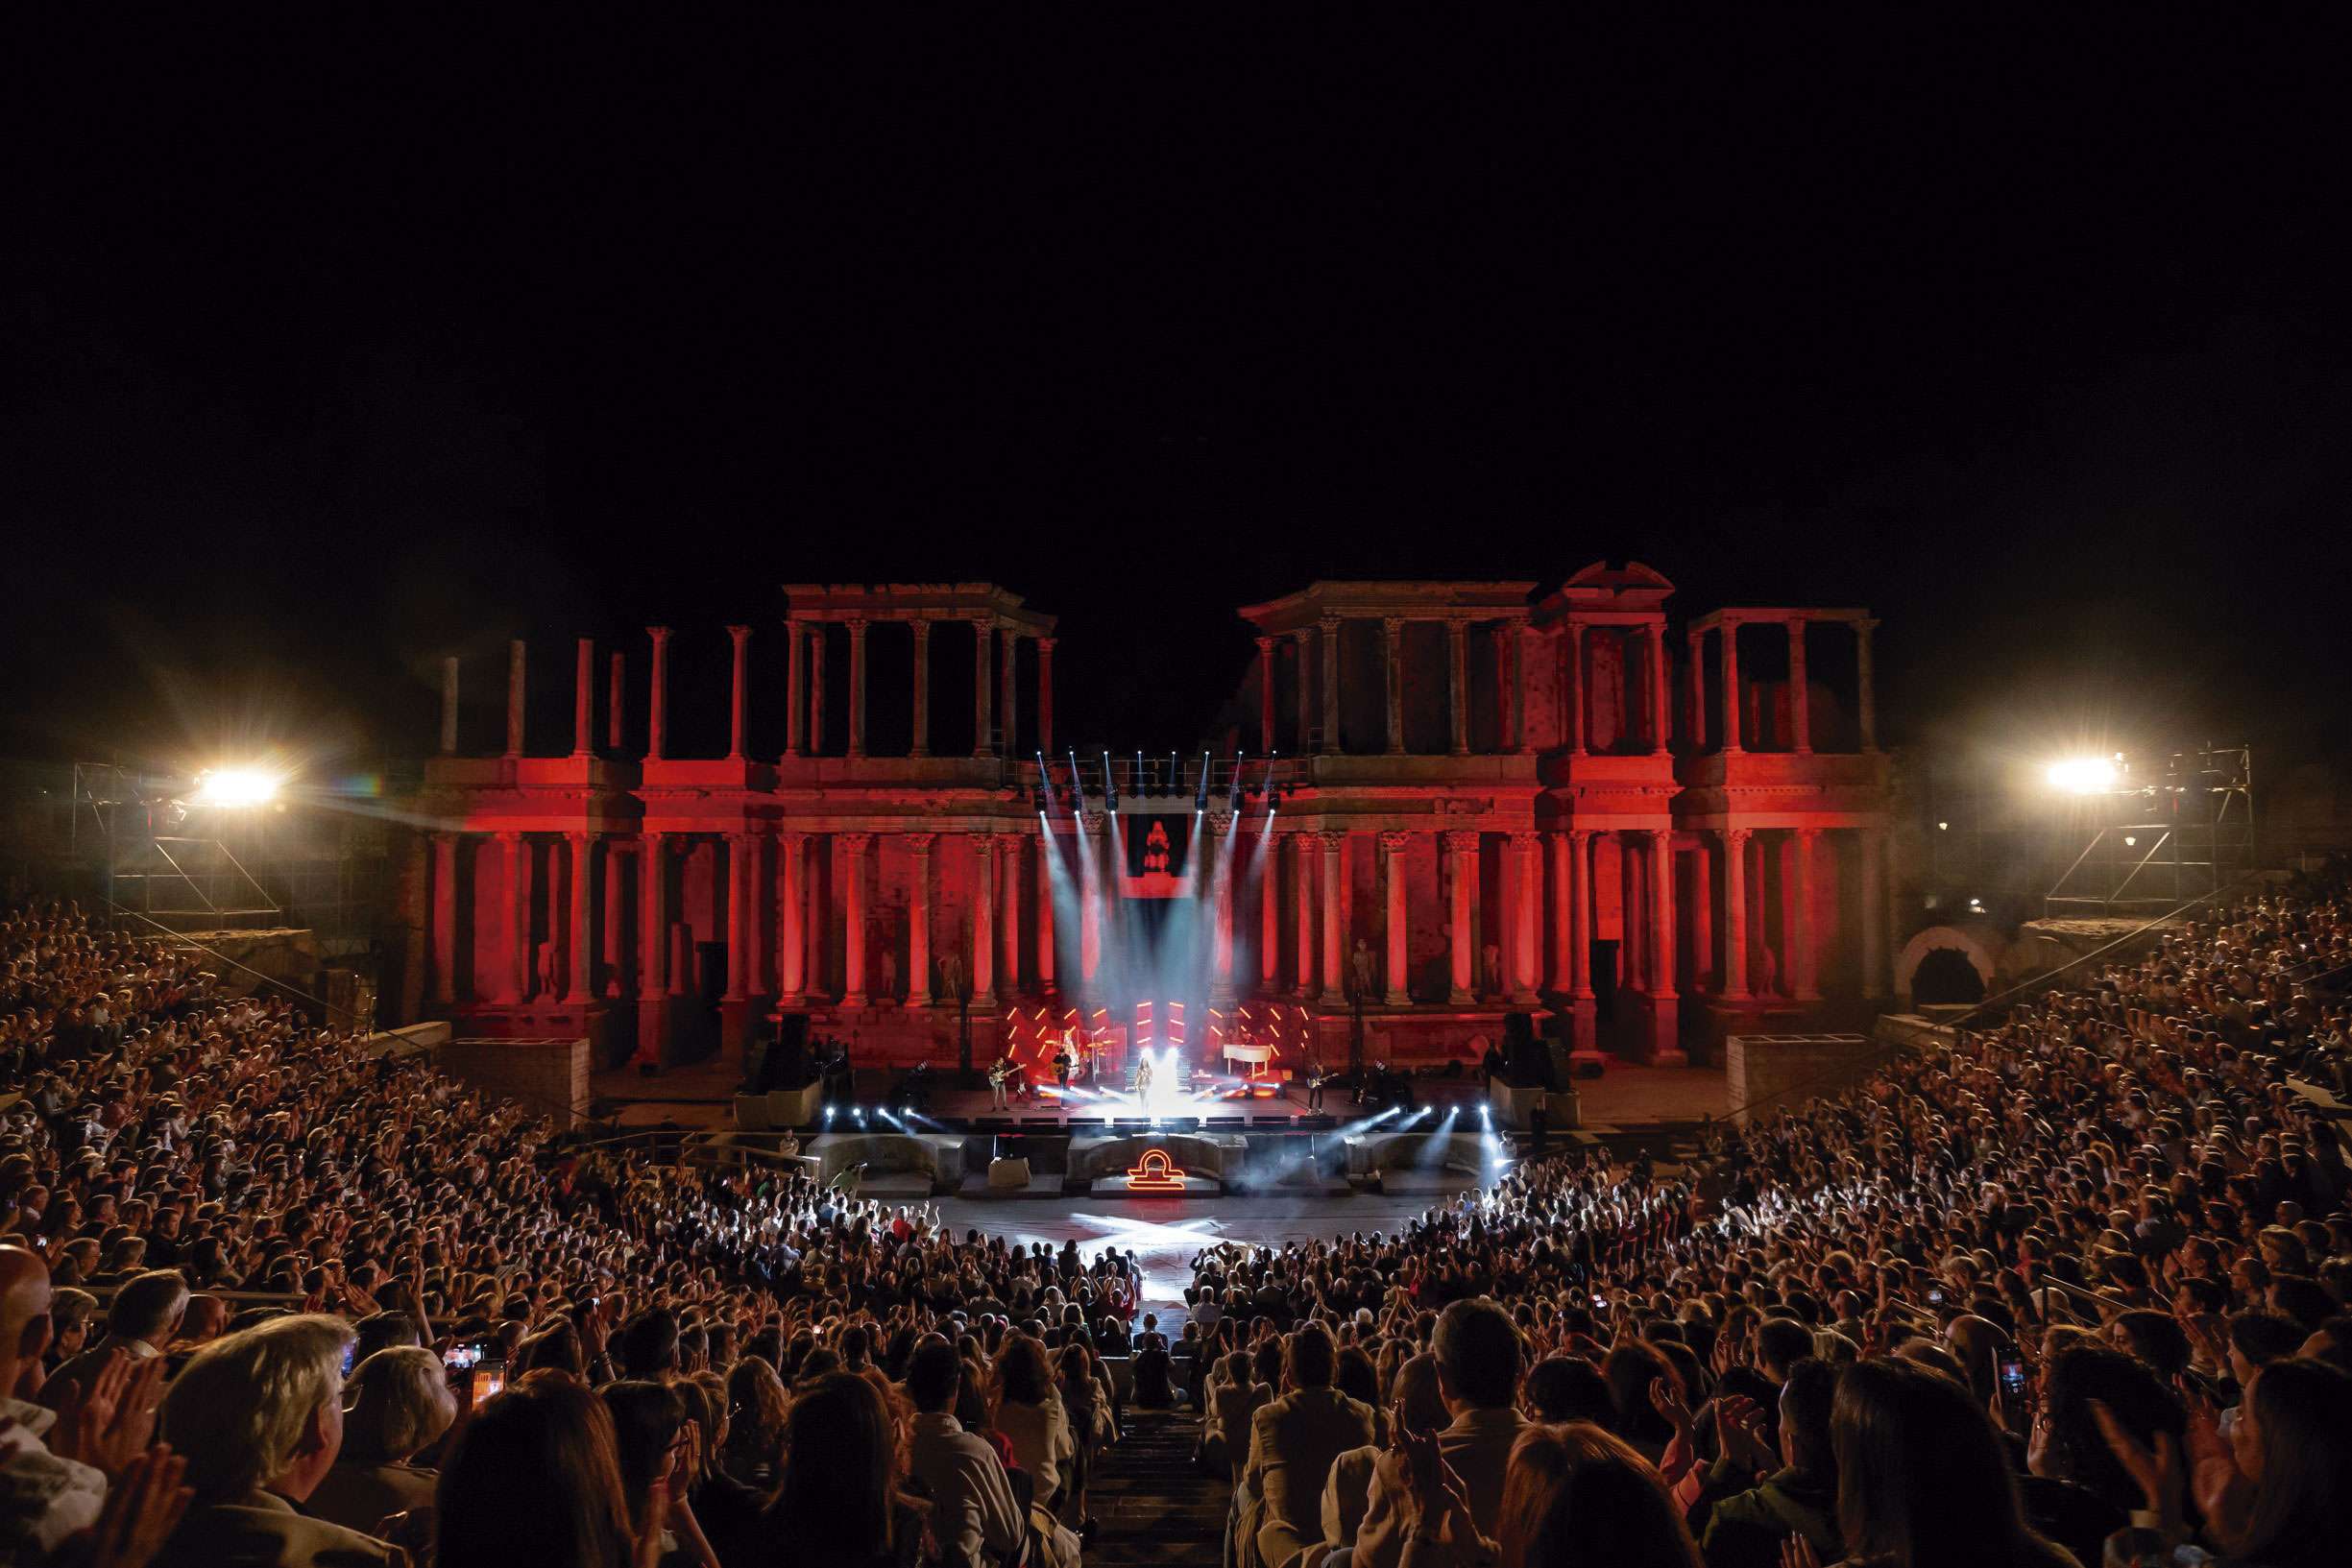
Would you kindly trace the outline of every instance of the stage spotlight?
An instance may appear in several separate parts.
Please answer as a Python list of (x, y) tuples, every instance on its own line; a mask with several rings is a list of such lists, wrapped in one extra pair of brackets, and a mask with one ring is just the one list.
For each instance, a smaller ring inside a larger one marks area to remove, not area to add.
[(822, 1120), (828, 1125), (834, 1121), (836, 1113), (836, 1107), (827, 1104), (822, 1110)]
[(2081, 758), (2066, 760), (2051, 763), (2047, 770), (2047, 778), (2050, 786), (2062, 792), (2083, 795), (2098, 793), (2111, 789), (2119, 775), (2114, 761), (2122, 760), (2120, 752), (2114, 760), (2099, 758)]
[(282, 782), (278, 775), (258, 768), (247, 767), (219, 767), (199, 774), (188, 804), (222, 808), (248, 808), (265, 805), (276, 798)]
[(855, 1107), (852, 1112), (853, 1120), (862, 1126), (865, 1119), (864, 1109), (861, 1107)]

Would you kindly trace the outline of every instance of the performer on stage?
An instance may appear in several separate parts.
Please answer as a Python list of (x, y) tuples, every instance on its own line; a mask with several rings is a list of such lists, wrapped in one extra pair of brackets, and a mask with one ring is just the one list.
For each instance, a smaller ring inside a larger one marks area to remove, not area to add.
[(1066, 1034), (1055, 1054), (1055, 1066), (1060, 1088), (1066, 1092), (1069, 1087), (1079, 1060), (1079, 1051), (1074, 1044)]
[(1307, 1108), (1310, 1114), (1321, 1112), (1326, 1074), (1318, 1048), (1311, 1045), (1306, 1065), (1306, 1079), (1308, 1091)]
[(1152, 1098), (1153, 1076), (1153, 1061), (1151, 1053), (1148, 1049), (1139, 1053), (1134, 1085), (1134, 1092), (1139, 1104), (1148, 1107)]
[(1008, 1047), (988, 1071), (992, 1110), (1009, 1110), (1007, 1087), (1017, 1069)]

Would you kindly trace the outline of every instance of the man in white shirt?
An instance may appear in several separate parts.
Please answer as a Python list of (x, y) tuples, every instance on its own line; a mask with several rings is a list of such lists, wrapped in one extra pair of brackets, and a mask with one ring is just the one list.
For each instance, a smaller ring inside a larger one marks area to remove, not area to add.
[[(44, 1442), (56, 1419), (56, 1412), (0, 1394), (0, 1556), (49, 1556), (65, 1539), (96, 1523), (108, 1486), (104, 1475), (93, 1467), (52, 1454)], [(0, 1390), (14, 1387), (26, 1362), (36, 1361), (48, 1346), (51, 1287), (46, 1266), (38, 1256), (22, 1247), (0, 1246)]]
[[(934, 1533), (957, 1568), (1020, 1568), (1031, 1530), (996, 1449), (983, 1438), (966, 1432), (954, 1414), (963, 1376), (962, 1361), (953, 1343), (934, 1337), (918, 1346), (909, 1363), (905, 1387), (915, 1409), (909, 1449), (909, 1469), (931, 1494)], [(1047, 1561), (1029, 1564), (1031, 1568), (1078, 1568), (1080, 1543), (1072, 1532), (1056, 1526), (1051, 1534), (1036, 1537)]]

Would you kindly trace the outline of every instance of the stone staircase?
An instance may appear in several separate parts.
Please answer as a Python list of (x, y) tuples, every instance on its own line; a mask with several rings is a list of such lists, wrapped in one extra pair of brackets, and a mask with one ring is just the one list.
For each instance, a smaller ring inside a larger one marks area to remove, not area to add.
[(1219, 1562), (1231, 1488), (1222, 1482), (1203, 1476), (1190, 1459), (1198, 1423), (1190, 1413), (1130, 1409), (1121, 1441), (1104, 1455), (1089, 1484), (1089, 1504), (1100, 1528), (1082, 1553), (1086, 1568), (1123, 1568), (1127, 1565), (1187, 1565), (1191, 1568), (1212, 1568)]

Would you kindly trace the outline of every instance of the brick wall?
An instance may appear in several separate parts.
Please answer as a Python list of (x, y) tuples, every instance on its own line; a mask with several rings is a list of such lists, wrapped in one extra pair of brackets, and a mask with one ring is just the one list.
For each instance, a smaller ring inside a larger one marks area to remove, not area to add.
[(436, 1062), (443, 1070), (482, 1090), (513, 1098), (536, 1112), (555, 1116), (559, 1125), (570, 1127), (587, 1114), (590, 1098), (590, 1047), (585, 1037), (555, 1039), (451, 1039), (435, 1049)]

